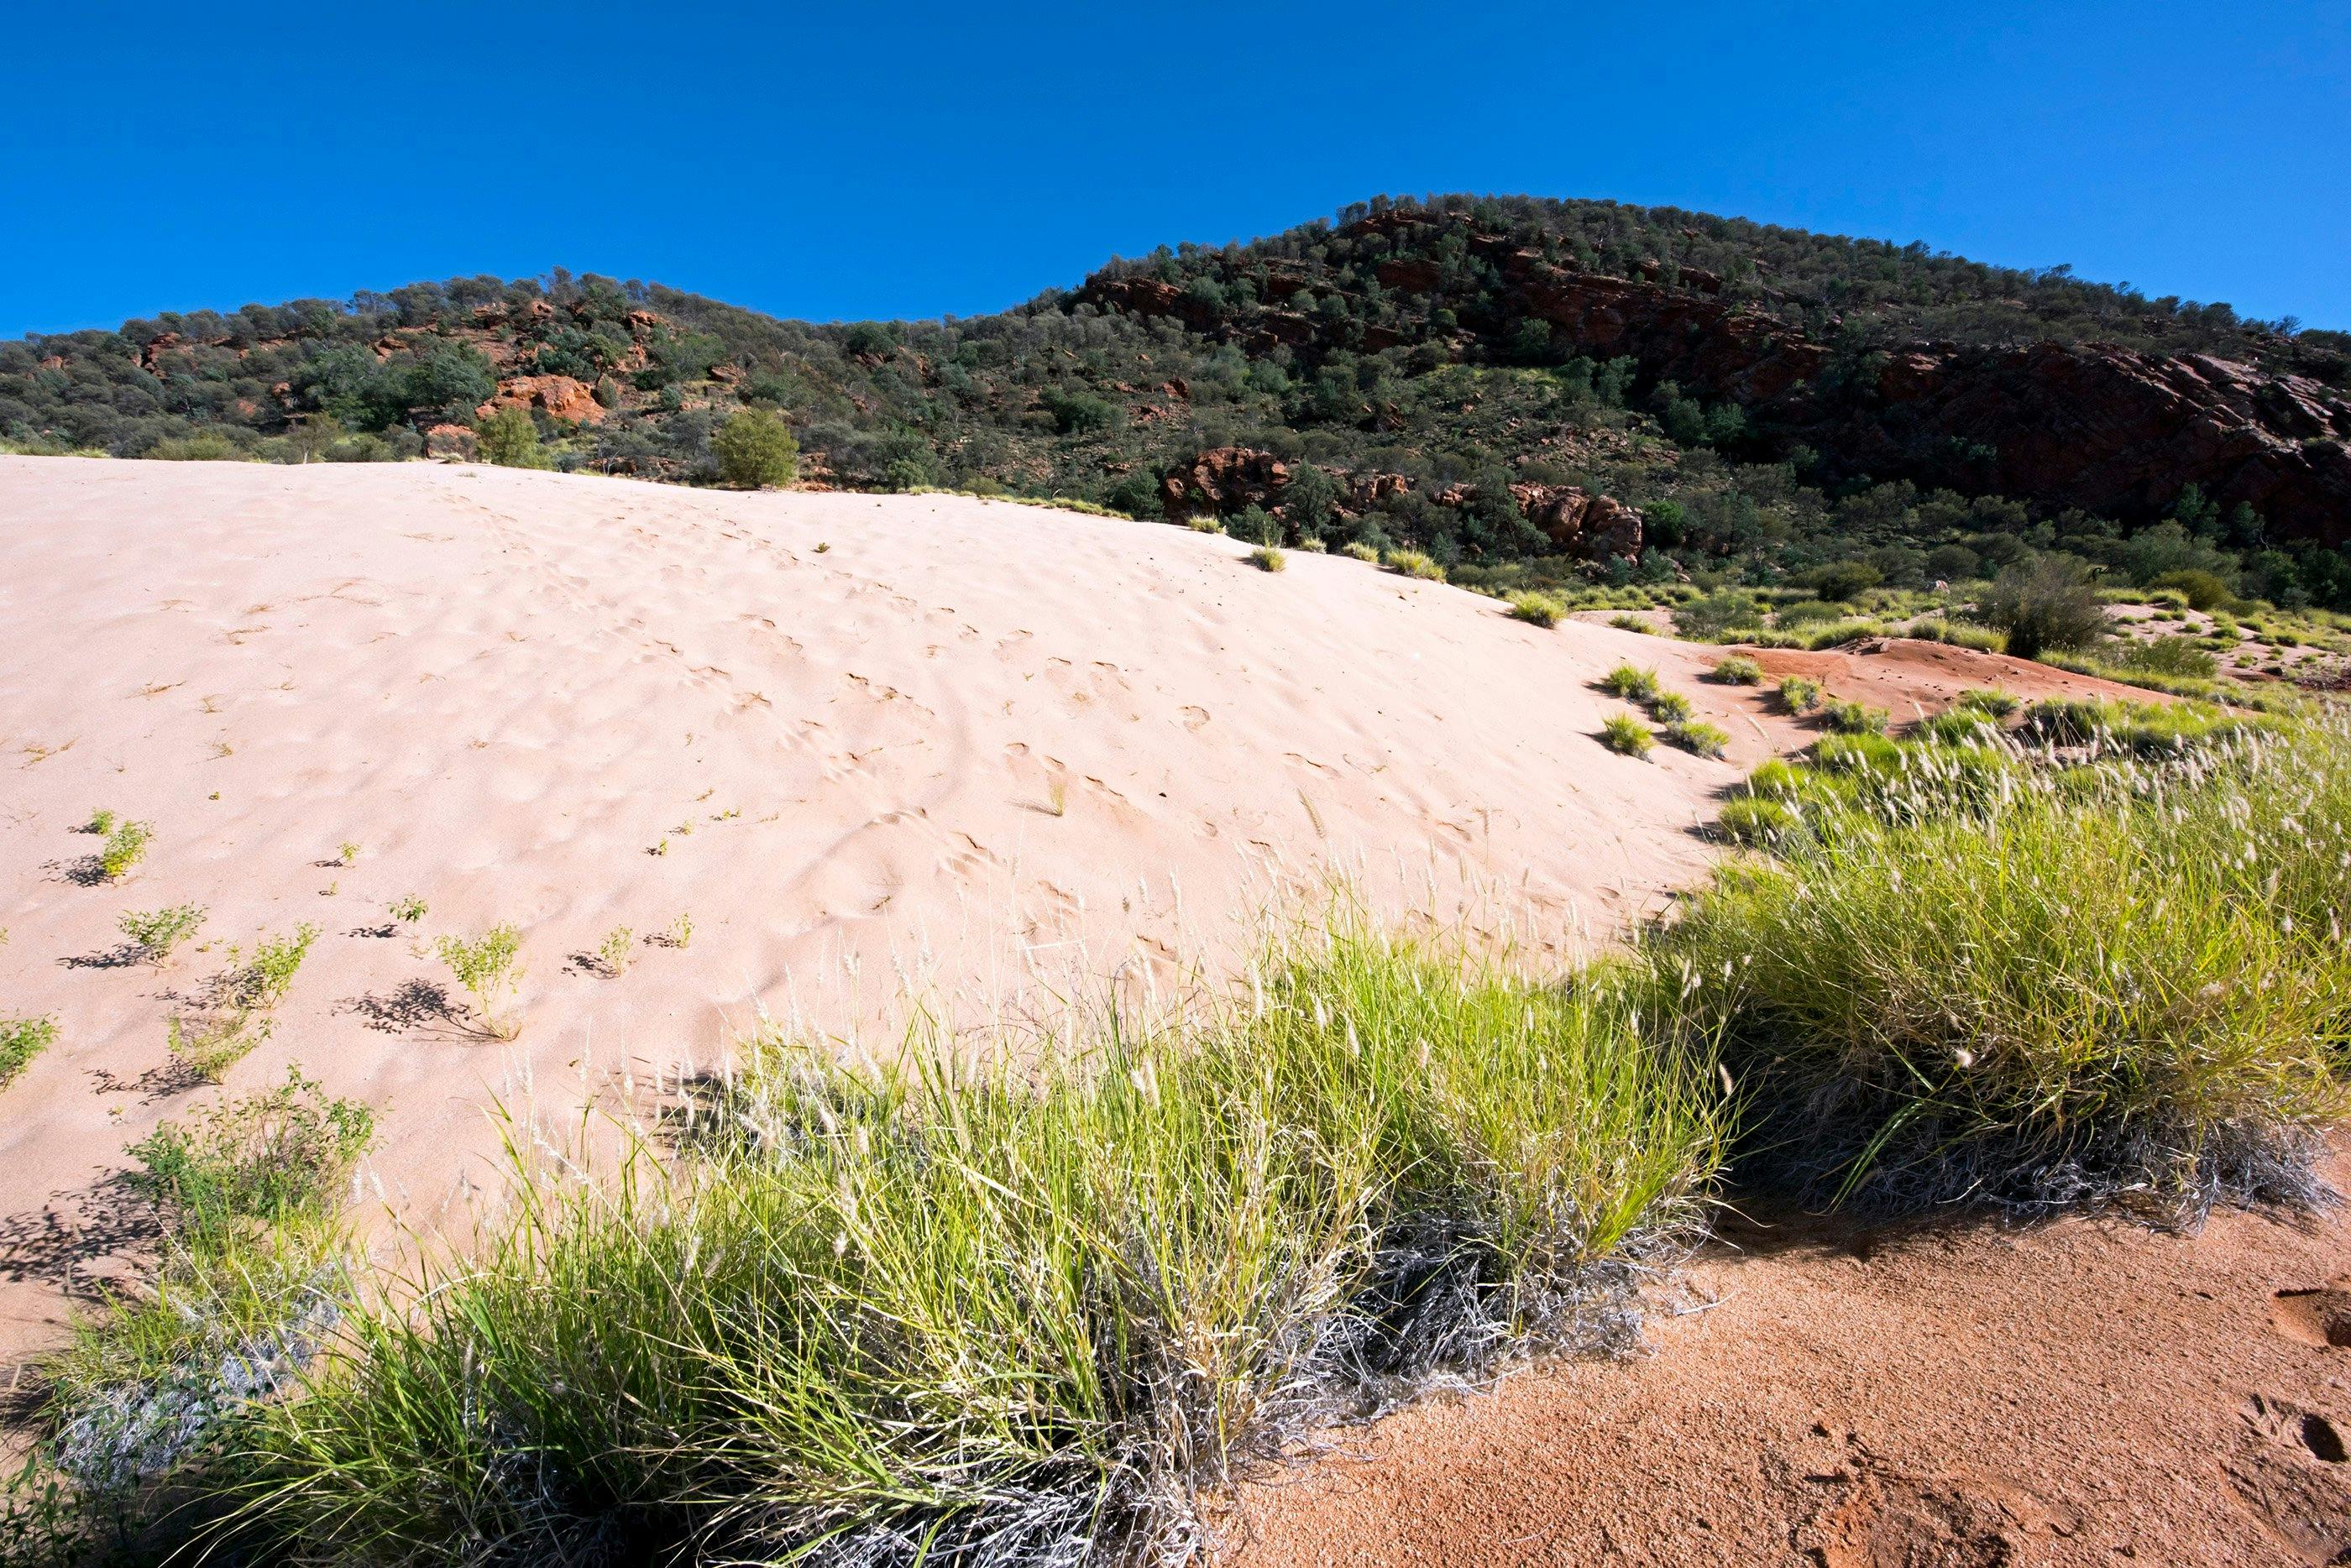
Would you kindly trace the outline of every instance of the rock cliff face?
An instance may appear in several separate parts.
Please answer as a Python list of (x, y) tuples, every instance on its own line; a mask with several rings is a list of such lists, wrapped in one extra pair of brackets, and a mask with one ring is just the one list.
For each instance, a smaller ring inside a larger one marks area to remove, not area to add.
[[(1414, 240), (1417, 248), (1378, 264), (1381, 286), (1413, 295), (1440, 290), (1445, 275), (1430, 237), (1399, 231), (1430, 228), (1484, 258), (1504, 282), (1494, 317), (1450, 334), (1454, 346), (1532, 320), (1549, 324), (1560, 349), (1596, 359), (1634, 358), (1645, 387), (1669, 380), (1708, 402), (1737, 402), (1769, 452), (1811, 448), (1829, 479), (1904, 479), (2140, 521), (2160, 514), (2192, 483), (2225, 508), (2250, 504), (2278, 536), (2351, 543), (2351, 397), (2316, 377), (2198, 354), (2158, 356), (2095, 342), (1969, 348), (1926, 341), (1865, 354), (1839, 349), (1760, 309), (1726, 298), (1718, 275), (1646, 265), (1634, 278), (1578, 270), (1453, 220), (1387, 214), (1343, 232)], [(1229, 308), (1151, 276), (1093, 280), (1077, 296), (1096, 307), (1176, 317), (1192, 329), (1259, 352), (1273, 346), (1327, 347), (1321, 320), (1270, 303), (1288, 299), (1307, 281), (1286, 277), (1264, 305)], [(1395, 340), (1393, 332), (1345, 345), (1373, 350)]]
[(2160, 513), (2191, 483), (2226, 507), (2249, 504), (2280, 535), (2342, 545), (2351, 534), (2351, 403), (2313, 379), (2200, 356), (2156, 357), (2108, 346), (2039, 344), (2009, 350), (1967, 350), (1927, 344), (1888, 358), (1874, 381), (1842, 406), (1792, 399), (1770, 411), (1846, 470), (1990, 490), (2129, 519)]
[[(1228, 514), (1253, 504), (1280, 514), (1295, 470), (1269, 452), (1238, 446), (1207, 450), (1162, 480), (1161, 497), (1167, 516), (1178, 519), (1201, 510)], [(1576, 485), (1511, 484), (1511, 493), (1528, 520), (1563, 552), (1596, 561), (1616, 556), (1638, 560), (1645, 538), (1640, 511), (1612, 497), (1592, 493)], [(1386, 497), (1411, 488), (1409, 479), (1397, 473), (1349, 474), (1341, 509), (1358, 514)], [(1432, 492), (1428, 498), (1438, 505), (1462, 508), (1477, 498), (1476, 487), (1456, 483)]]

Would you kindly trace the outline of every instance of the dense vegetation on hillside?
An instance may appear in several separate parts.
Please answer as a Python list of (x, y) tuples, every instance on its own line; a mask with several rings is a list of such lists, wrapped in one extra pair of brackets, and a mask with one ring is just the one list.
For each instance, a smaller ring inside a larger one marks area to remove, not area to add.
[[(1983, 446), (1924, 427), (1892, 439), (1875, 389), (1909, 347), (1931, 348), (1955, 379), (2012, 377), (2019, 345), (2097, 345), (2152, 357), (2208, 356), (2244, 369), (2263, 398), (2288, 385), (2286, 435), (2336, 466), (2351, 420), (2351, 336), (2241, 319), (2228, 306), (2153, 298), (2053, 270), (2021, 273), (1908, 247), (1607, 202), (1449, 199), (1365, 205), (1250, 244), (1162, 250), (998, 316), (934, 323), (790, 323), (663, 287), (558, 273), (543, 280), (457, 279), (352, 298), (176, 316), (0, 346), (0, 436), (19, 451), (99, 450), (119, 455), (376, 460), (475, 450), (467, 431), (494, 400), (528, 410), (543, 441), (528, 462), (704, 483), (722, 479), (713, 435), (741, 407), (777, 410), (794, 426), (809, 480), (875, 489), (938, 486), (1081, 499), (1144, 516), (1218, 509), (1252, 532), (1425, 550), (1443, 565), (1545, 580), (1776, 582), (1854, 560), (1895, 587), (1988, 575), (2028, 552), (2057, 553), (2144, 581), (2194, 567), (2277, 602), (2351, 605), (2351, 518), (2333, 531), (2154, 475), (2110, 508), (2066, 504), (2061, 487), (2000, 485)], [(1643, 514), (1639, 547), (1573, 539), (1536, 514), (1563, 486), (1615, 498)], [(1604, 343), (1561, 290), (1607, 287), (1608, 320), (1646, 310), (1655, 318), (1623, 343)], [(1231, 449), (1258, 455), (1257, 480), (1202, 489), (1196, 459)], [(1719, 352), (1692, 358), (1682, 346), (1708, 333)]]

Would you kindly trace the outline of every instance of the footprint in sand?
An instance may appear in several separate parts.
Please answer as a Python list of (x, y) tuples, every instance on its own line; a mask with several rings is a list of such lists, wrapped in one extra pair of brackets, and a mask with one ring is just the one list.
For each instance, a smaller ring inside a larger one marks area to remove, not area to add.
[(1196, 732), (1210, 722), (1210, 713), (1207, 709), (1195, 705), (1186, 705), (1177, 710), (1186, 730)]
[(2240, 1500), (2300, 1562), (2316, 1565), (2351, 1561), (2351, 1471), (2342, 1430), (2326, 1415), (2255, 1395), (2246, 1401), (2231, 1450), (2223, 1459), (2223, 1468)]
[(2309, 1345), (2331, 1348), (2351, 1347), (2351, 1275), (2345, 1275), (2322, 1287), (2282, 1290), (2273, 1294), (2270, 1307), (2273, 1327), (2284, 1337)]

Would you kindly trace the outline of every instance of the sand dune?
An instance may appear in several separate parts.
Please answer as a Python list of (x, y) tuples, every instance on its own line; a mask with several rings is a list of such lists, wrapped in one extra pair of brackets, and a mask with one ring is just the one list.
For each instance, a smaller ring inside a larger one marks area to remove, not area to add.
[[(1218, 536), (954, 497), (707, 493), (610, 480), (433, 465), (275, 467), (0, 458), (0, 1014), (54, 1013), (60, 1040), (0, 1097), (0, 1358), (52, 1334), (68, 1277), (111, 1268), (108, 1189), (124, 1146), (200, 1095), (170, 1077), (165, 1021), (227, 963), (226, 947), (313, 921), (322, 931), (265, 1043), (227, 1075), (232, 1092), (280, 1080), (287, 1063), (378, 1108), (384, 1136), (372, 1170), (396, 1210), (431, 1220), (496, 1149), (483, 1106), (496, 1093), (559, 1111), (612, 1079), (711, 1059), (763, 1011), (832, 1033), (877, 1025), (909, 982), (974, 1006), (1229, 959), (1275, 887), (1348, 868), (1378, 896), (1440, 904), (1483, 887), (1563, 949), (1606, 935), (1701, 869), (1713, 794), (1784, 736), (1754, 696), (1698, 684), (1706, 651), (1582, 624), (1545, 632), (1510, 621), (1495, 601), (1310, 555), (1269, 576)], [(1626, 654), (1656, 666), (1735, 735), (1730, 760), (1615, 758), (1592, 738), (1610, 702), (1590, 682)], [(425, 942), (502, 921), (522, 929), (526, 967), (511, 1044), (485, 1038)], [(166, 969), (120, 962), (122, 913), (184, 902), (208, 909), (204, 933)], [(85, 880), (97, 839), (76, 831), (98, 806), (153, 824), (152, 853), (119, 884)], [(585, 956), (618, 926), (634, 932), (625, 973), (599, 975)], [(412, 929), (385, 911), (411, 895), (430, 907)], [(689, 946), (650, 945), (687, 915)]]

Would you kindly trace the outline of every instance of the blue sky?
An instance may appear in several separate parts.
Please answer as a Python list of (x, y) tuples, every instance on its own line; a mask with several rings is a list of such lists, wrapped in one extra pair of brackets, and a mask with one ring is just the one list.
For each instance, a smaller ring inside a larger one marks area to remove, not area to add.
[(1687, 5), (822, 5), (330, 6), (26, 5), (8, 23), (11, 81), (0, 120), (0, 337), (478, 273), (531, 275), (556, 265), (662, 282), (784, 315), (824, 319), (983, 313), (1078, 279), (1110, 255), (1269, 233), (1377, 192), (1512, 192), (1667, 204), (1930, 245), (2010, 265), (2072, 263), (2081, 275), (2351, 329), (2351, 6), (2303, 4)]

